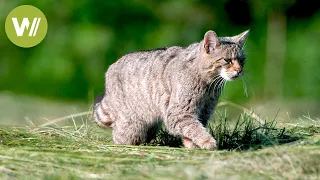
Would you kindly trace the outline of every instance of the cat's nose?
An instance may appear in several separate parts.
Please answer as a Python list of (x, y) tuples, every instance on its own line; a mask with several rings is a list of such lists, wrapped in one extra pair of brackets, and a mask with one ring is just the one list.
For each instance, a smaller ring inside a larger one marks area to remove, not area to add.
[(240, 68), (236, 68), (235, 71), (238, 73), (236, 74), (241, 74), (242, 70), (242, 68), (238, 67)]

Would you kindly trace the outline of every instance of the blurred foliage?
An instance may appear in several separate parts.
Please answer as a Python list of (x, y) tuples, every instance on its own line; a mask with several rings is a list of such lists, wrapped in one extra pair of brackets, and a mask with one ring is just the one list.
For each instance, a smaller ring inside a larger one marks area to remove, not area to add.
[[(0, 0), (0, 23), (3, 27), (0, 33), (0, 90), (6, 90), (18, 93), (29, 94), (53, 98), (86, 100), (92, 98), (93, 94), (102, 93), (104, 88), (104, 74), (109, 65), (128, 52), (159, 47), (177, 45), (184, 46), (201, 40), (205, 32), (210, 29), (216, 31), (219, 36), (228, 36), (235, 35), (250, 28), (250, 35), (246, 45), (247, 57), (246, 70), (250, 84), (248, 88), (250, 96), (260, 99), (276, 97), (285, 98), (307, 98), (320, 99), (320, 75), (316, 69), (319, 62), (320, 52), (320, 7), (315, 1), (289, 0), (282, 1), (226, 0), (222, 1), (202, 0), (93, 0), (61, 1), (47, 0), (43, 1), (29, 0)], [(18, 47), (11, 43), (4, 32), (4, 24), (6, 17), (13, 8), (25, 4), (34, 5), (43, 11), (47, 18), (49, 27), (46, 38), (36, 47), (25, 49)], [(224, 96), (235, 101), (244, 99), (242, 82), (239, 80), (228, 84)], [(271, 74), (280, 75), (278, 79)], [(266, 92), (275, 89), (271, 94)], [(279, 52), (272, 52), (278, 49), (280, 47)]]

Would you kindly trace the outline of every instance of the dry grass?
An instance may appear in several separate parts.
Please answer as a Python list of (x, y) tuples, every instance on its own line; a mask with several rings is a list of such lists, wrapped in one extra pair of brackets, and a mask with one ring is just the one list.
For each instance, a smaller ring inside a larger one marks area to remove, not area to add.
[[(215, 119), (209, 127), (209, 131), (217, 138), (220, 150), (215, 151), (197, 150), (190, 150), (182, 148), (173, 148), (167, 146), (181, 146), (181, 138), (171, 136), (164, 130), (160, 131), (157, 137), (152, 143), (141, 146), (118, 146), (112, 144), (110, 129), (102, 129), (92, 123), (89, 112), (80, 113), (53, 120), (38, 126), (31, 122), (27, 128), (20, 128), (0, 127), (0, 179), (320, 179), (320, 121), (307, 116), (299, 123), (286, 125), (280, 128), (276, 125), (276, 120), (259, 122), (252, 114), (246, 112), (240, 115), (238, 119), (233, 120), (228, 117), (228, 113), (223, 111), (216, 113)], [(61, 126), (61, 122), (69, 124)]]

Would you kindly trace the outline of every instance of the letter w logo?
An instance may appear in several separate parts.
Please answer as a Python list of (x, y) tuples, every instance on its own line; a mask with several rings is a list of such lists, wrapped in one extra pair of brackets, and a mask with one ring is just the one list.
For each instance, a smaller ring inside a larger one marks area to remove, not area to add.
[[(23, 36), (25, 28), (26, 29), (28, 30), (29, 28), (30, 23), (28, 18), (23, 18), (22, 22), (20, 26), (19, 25), (17, 18), (12, 18), (12, 20), (17, 36)], [(34, 18), (32, 23), (31, 28), (29, 31), (29, 35), (27, 36), (36, 36), (37, 31), (40, 23), (41, 18)]]

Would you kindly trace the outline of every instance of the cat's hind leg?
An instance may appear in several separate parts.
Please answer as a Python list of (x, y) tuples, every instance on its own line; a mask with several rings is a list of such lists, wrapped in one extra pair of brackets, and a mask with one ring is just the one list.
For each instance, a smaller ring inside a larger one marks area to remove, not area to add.
[(113, 140), (115, 144), (132, 145), (138, 145), (146, 142), (147, 138), (147, 133), (146, 124), (142, 121), (132, 120), (127, 120), (117, 119), (113, 125)]

